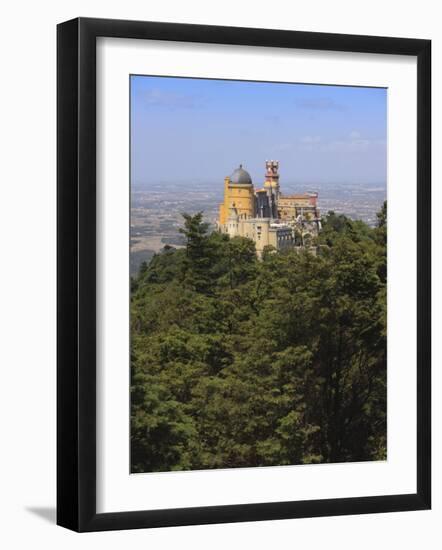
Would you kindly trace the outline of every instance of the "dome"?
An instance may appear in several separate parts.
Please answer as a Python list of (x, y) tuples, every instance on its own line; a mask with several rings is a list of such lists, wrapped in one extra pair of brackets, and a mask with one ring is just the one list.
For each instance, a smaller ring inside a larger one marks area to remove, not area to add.
[(232, 174), (230, 177), (230, 181), (235, 184), (252, 184), (252, 180), (250, 174), (242, 168), (241, 164)]

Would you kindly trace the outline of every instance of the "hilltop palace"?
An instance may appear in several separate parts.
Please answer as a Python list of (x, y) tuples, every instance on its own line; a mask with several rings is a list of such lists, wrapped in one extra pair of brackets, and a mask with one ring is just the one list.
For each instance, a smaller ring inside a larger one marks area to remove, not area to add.
[(279, 179), (279, 161), (266, 161), (265, 179), (263, 188), (255, 190), (249, 173), (240, 166), (231, 175), (226, 177), (224, 181), (224, 202), (220, 204), (219, 213), (218, 227), (221, 232), (226, 233), (231, 237), (238, 236), (246, 237), (254, 241), (258, 256), (261, 257), (265, 246), (271, 246), (278, 250), (300, 246), (307, 246), (313, 237), (317, 235), (320, 228), (320, 215), (317, 206), (318, 192), (300, 194), (284, 195), (280, 192)]

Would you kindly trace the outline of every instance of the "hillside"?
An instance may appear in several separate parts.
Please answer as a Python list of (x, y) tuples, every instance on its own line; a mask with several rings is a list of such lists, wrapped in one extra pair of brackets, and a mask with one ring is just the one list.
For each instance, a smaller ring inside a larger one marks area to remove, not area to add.
[(385, 203), (375, 228), (333, 213), (324, 218), (317, 256), (307, 250), (282, 252), (266, 251), (262, 261), (257, 261), (253, 241), (209, 232), (200, 214), (184, 217), (185, 248), (178, 249), (168, 246), (141, 267), (131, 289), (131, 471), (137, 472), (282, 465), (308, 463), (382, 460), (386, 458), (386, 207)]

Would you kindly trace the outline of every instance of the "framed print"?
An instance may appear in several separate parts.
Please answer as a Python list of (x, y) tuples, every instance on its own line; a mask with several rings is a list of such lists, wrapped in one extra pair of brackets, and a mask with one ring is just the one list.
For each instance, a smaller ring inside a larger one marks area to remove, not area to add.
[(81, 18), (58, 25), (58, 424), (57, 523), (76, 532), (430, 509), (431, 504), (430, 299), (431, 129), (430, 44), (428, 40)]

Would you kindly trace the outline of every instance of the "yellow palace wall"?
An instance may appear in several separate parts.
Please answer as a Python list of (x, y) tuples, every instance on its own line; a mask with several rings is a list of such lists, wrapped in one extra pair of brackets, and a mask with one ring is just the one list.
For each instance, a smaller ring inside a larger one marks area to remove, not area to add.
[(234, 205), (239, 215), (245, 214), (247, 216), (253, 216), (254, 212), (254, 190), (253, 185), (247, 186), (243, 184), (235, 184), (231, 183), (229, 177), (225, 178), (224, 193), (224, 202), (220, 205), (219, 216), (219, 223), (224, 225), (227, 221), (229, 213), (229, 209)]

